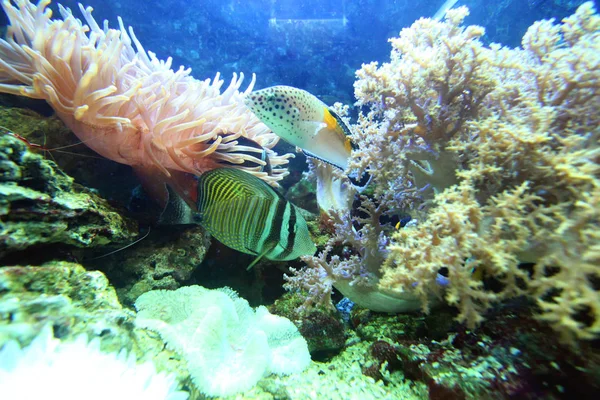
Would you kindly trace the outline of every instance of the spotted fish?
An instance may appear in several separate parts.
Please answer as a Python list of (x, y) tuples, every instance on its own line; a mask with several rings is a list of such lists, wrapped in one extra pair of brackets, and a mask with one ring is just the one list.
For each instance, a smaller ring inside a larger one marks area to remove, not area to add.
[(253, 92), (246, 96), (245, 103), (256, 116), (276, 134), (289, 143), (302, 149), (307, 156), (313, 157), (334, 165), (343, 170), (347, 169), (352, 147), (349, 129), (339, 116), (324, 103), (316, 97), (308, 92), (297, 88), (286, 86), (275, 86)]

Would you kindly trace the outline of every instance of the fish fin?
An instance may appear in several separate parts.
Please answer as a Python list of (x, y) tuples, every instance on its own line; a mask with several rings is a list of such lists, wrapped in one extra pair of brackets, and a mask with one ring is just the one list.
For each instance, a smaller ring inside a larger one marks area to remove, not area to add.
[(277, 241), (270, 246), (268, 246), (266, 250), (259, 254), (255, 260), (253, 260), (251, 264), (247, 267), (247, 271), (248, 271), (254, 267), (265, 255), (271, 251), (277, 246)]
[(167, 178), (162, 171), (156, 168), (151, 168), (133, 167), (134, 172), (141, 184), (146, 194), (162, 208), (166, 206), (169, 196), (165, 185)]
[(323, 121), (328, 129), (336, 131), (340, 130), (343, 128), (338, 128), (339, 123), (338, 122), (337, 115), (327, 107), (324, 107), (324, 116)]
[(317, 179), (317, 185), (316, 192), (317, 202), (321, 211), (330, 216), (330, 210), (333, 209), (343, 211), (349, 210), (352, 204), (353, 194), (349, 187), (345, 178), (337, 176), (334, 172), (332, 164), (317, 164), (315, 167), (315, 172)]
[[(262, 180), (247, 172), (243, 171), (242, 175), (237, 173), (240, 169), (226, 168), (221, 169), (222, 173), (228, 175), (235, 174), (234, 178), (236, 179), (238, 189), (229, 194), (229, 200), (234, 200), (243, 199), (248, 197), (259, 198), (270, 198), (272, 188)], [(274, 191), (278, 193), (280, 192)]]
[[(353, 186), (354, 186), (359, 193), (363, 192), (371, 181), (372, 177), (369, 173), (365, 172), (359, 177), (356, 176), (356, 174), (352, 173), (348, 175), (348, 178)], [(310, 152), (306, 150), (302, 150), (303, 154), (308, 157), (314, 159), (321, 161), (326, 164), (337, 168), (343, 171), (346, 171), (342, 167), (330, 161), (317, 156)]]
[(166, 176), (162, 171), (156, 168), (147, 168), (133, 167), (134, 171), (147, 194), (155, 200), (162, 208), (166, 207), (170, 197), (167, 190), (167, 186), (171, 187), (187, 204), (192, 210), (196, 210), (197, 194), (197, 177), (192, 174), (180, 171), (172, 170), (168, 170), (170, 176)]
[(351, 140), (352, 135), (350, 130), (348, 126), (336, 112), (332, 108), (328, 108), (327, 110), (331, 116), (335, 119), (339, 128), (339, 133), (341, 133), (341, 137), (344, 141), (344, 147), (349, 151), (358, 149), (358, 147), (352, 139)]
[(193, 224), (197, 222), (194, 216), (194, 212), (189, 206), (169, 185), (165, 185), (168, 196), (168, 201), (159, 217), (158, 224), (165, 225)]
[(179, 171), (169, 170), (170, 177), (156, 168), (144, 168), (134, 167), (135, 173), (147, 194), (161, 207), (162, 211), (158, 219), (159, 224), (173, 225), (180, 224), (191, 224), (196, 223), (194, 215), (197, 210), (195, 203), (197, 199), (197, 180), (195, 176), (191, 174)]
[(339, 165), (335, 164), (330, 161), (320, 157), (304, 149), (302, 149), (303, 154), (308, 157), (311, 158), (321, 161), (327, 164), (337, 168), (343, 171), (344, 171), (344, 168)]

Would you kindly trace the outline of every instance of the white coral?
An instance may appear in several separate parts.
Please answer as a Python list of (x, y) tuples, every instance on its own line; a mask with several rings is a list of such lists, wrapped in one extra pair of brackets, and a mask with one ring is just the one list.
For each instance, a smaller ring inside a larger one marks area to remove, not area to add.
[(306, 342), (292, 322), (285, 318), (270, 314), (266, 308), (262, 306), (254, 310), (230, 288), (209, 290), (199, 286), (189, 286), (173, 291), (159, 290), (148, 292), (139, 297), (135, 304), (138, 311), (136, 325), (159, 332), (169, 347), (178, 352), (186, 359), (191, 377), (200, 391), (210, 396), (226, 396), (250, 389), (267, 373), (288, 374), (303, 371), (310, 362), (310, 356)]
[(8, 341), (0, 351), (0, 392), (3, 399), (13, 399), (28, 400), (48, 398), (59, 398), (63, 400), (102, 399), (186, 400), (189, 394), (177, 390), (177, 382), (174, 377), (161, 373), (156, 373), (154, 365), (150, 363), (136, 364), (135, 355), (123, 350), (119, 353), (108, 354), (100, 351), (100, 343), (98, 339), (89, 341), (85, 335), (81, 335), (73, 342), (63, 342), (53, 337), (52, 330), (48, 324), (28, 346), (22, 349), (17, 341)]

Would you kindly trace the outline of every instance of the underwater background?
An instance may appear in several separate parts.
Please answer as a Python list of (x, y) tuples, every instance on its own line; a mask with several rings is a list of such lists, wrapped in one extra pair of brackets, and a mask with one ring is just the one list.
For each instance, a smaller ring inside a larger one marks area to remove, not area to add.
[[(135, 73), (156, 77), (160, 85), (138, 84), (153, 99), (136, 109), (172, 103), (194, 111), (182, 116), (171, 109), (143, 121), (165, 128), (174, 114), (192, 124), (204, 119), (222, 136), (243, 131), (252, 156), (270, 160), (260, 176), (275, 205), (264, 205), (264, 215), (277, 214), (260, 240), (271, 239), (273, 226), (290, 233), (287, 239), (307, 233), (314, 255), (289, 247), (294, 259), (278, 262), (271, 247), (237, 251), (225, 235), (187, 215), (186, 198), (171, 221), (172, 192), (164, 205), (149, 188), (158, 175), (143, 175), (120, 149), (107, 156), (94, 147), (94, 133), (84, 139), (75, 120), (105, 116), (125, 119), (127, 104), (110, 116), (103, 109), (62, 107), (72, 99), (110, 98), (101, 89), (115, 83), (118, 94), (106, 107), (130, 97), (128, 76), (116, 85), (117, 72), (99, 65), (87, 97), (71, 87), (60, 62), (49, 61), (54, 53), (68, 58), (73, 47), (39, 44), (51, 36), (67, 42), (80, 27), (39, 28), (41, 35), (29, 42), (43, 58), (0, 47), (0, 398), (31, 399), (55, 393), (63, 398), (168, 399), (593, 399), (600, 393), (600, 350), (599, 152), (598, 1), (566, 0), (395, 0), (278, 0), (112, 1), (86, 0), (98, 25), (132, 27), (138, 41), (159, 60), (173, 59), (171, 69), (191, 68), (190, 76), (199, 81), (221, 79), (196, 85), (150, 62)], [(280, 133), (243, 98), (254, 73), (253, 93), (280, 84), (304, 90), (324, 103), (310, 97), (298, 107), (325, 106), (324, 124), (353, 139), (348, 168), (371, 179), (364, 192), (351, 178), (341, 189), (346, 214), (325, 212), (321, 185), (346, 179), (328, 158), (296, 150), (304, 146), (272, 138)], [(444, 45), (472, 50), (473, 58), (457, 50), (457, 68), (444, 79), (436, 75)], [(60, 19), (59, 3), (84, 23), (77, 1), (64, 0), (46, 5)], [(567, 25), (586, 35), (543, 25), (530, 30), (536, 21), (554, 19), (554, 25), (575, 14)], [(412, 290), (401, 310), (375, 305)], [(34, 70), (49, 79), (32, 82), (21, 59), (36, 59)], [(448, 19), (436, 14), (443, 5), (469, 8)], [(540, 59), (509, 51), (525, 43)], [(413, 81), (414, 98), (402, 91), (405, 75)], [(549, 67), (544, 52), (569, 59)], [(16, 82), (31, 88), (29, 98), (17, 95)], [(482, 65), (506, 68), (490, 78)], [(5, 37), (9, 16), (2, 12), (0, 33)], [(479, 58), (481, 48), (492, 50), (497, 59)], [(171, 84), (193, 89), (159, 91)], [(561, 79), (576, 83), (562, 92)], [(258, 212), (254, 203), (248, 202), (248, 216)], [(118, 119), (115, 130), (122, 132), (127, 123)], [(446, 147), (458, 155), (448, 162)], [(375, 297), (362, 296), (374, 287)], [(236, 86), (240, 72), (246, 79)]]
[[(116, 16), (121, 16), (127, 26), (132, 26), (143, 45), (162, 59), (173, 57), (173, 67), (191, 67), (194, 75), (200, 79), (212, 77), (219, 71), (226, 78), (235, 72), (256, 73), (258, 77), (257, 88), (283, 84), (302, 88), (316, 95), (328, 104), (338, 101), (348, 105), (354, 102), (353, 85), (356, 70), (364, 63), (375, 60), (386, 61), (389, 56), (388, 40), (420, 17), (433, 17), (444, 1), (376, 0), (351, 1), (347, 0), (273, 1), (218, 1), (148, 1), (88, 1), (84, 5), (93, 7), (96, 21), (108, 20), (111, 25), (116, 24)], [(469, 6), (470, 14), (466, 23), (485, 27), (486, 33), (482, 40), (486, 45), (493, 42), (512, 47), (518, 46), (525, 31), (534, 21), (551, 18), (559, 20), (571, 14), (584, 1), (578, 0), (509, 0), (494, 2), (479, 0), (460, 0), (454, 6)], [(78, 1), (62, 1), (63, 6), (76, 10)], [(51, 3), (51, 8), (57, 10), (56, 5)]]

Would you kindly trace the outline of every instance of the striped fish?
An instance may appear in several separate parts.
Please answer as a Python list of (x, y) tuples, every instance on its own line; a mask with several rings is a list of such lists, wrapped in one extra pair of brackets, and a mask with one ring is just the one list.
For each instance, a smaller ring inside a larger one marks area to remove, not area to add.
[(244, 171), (231, 168), (218, 168), (202, 174), (198, 179), (197, 221), (214, 237), (227, 246), (241, 252), (259, 256), (249, 267), (250, 268), (262, 257), (272, 260), (292, 260), (304, 255), (313, 255), (317, 249), (310, 237), (306, 222), (297, 208), (262, 180)]

